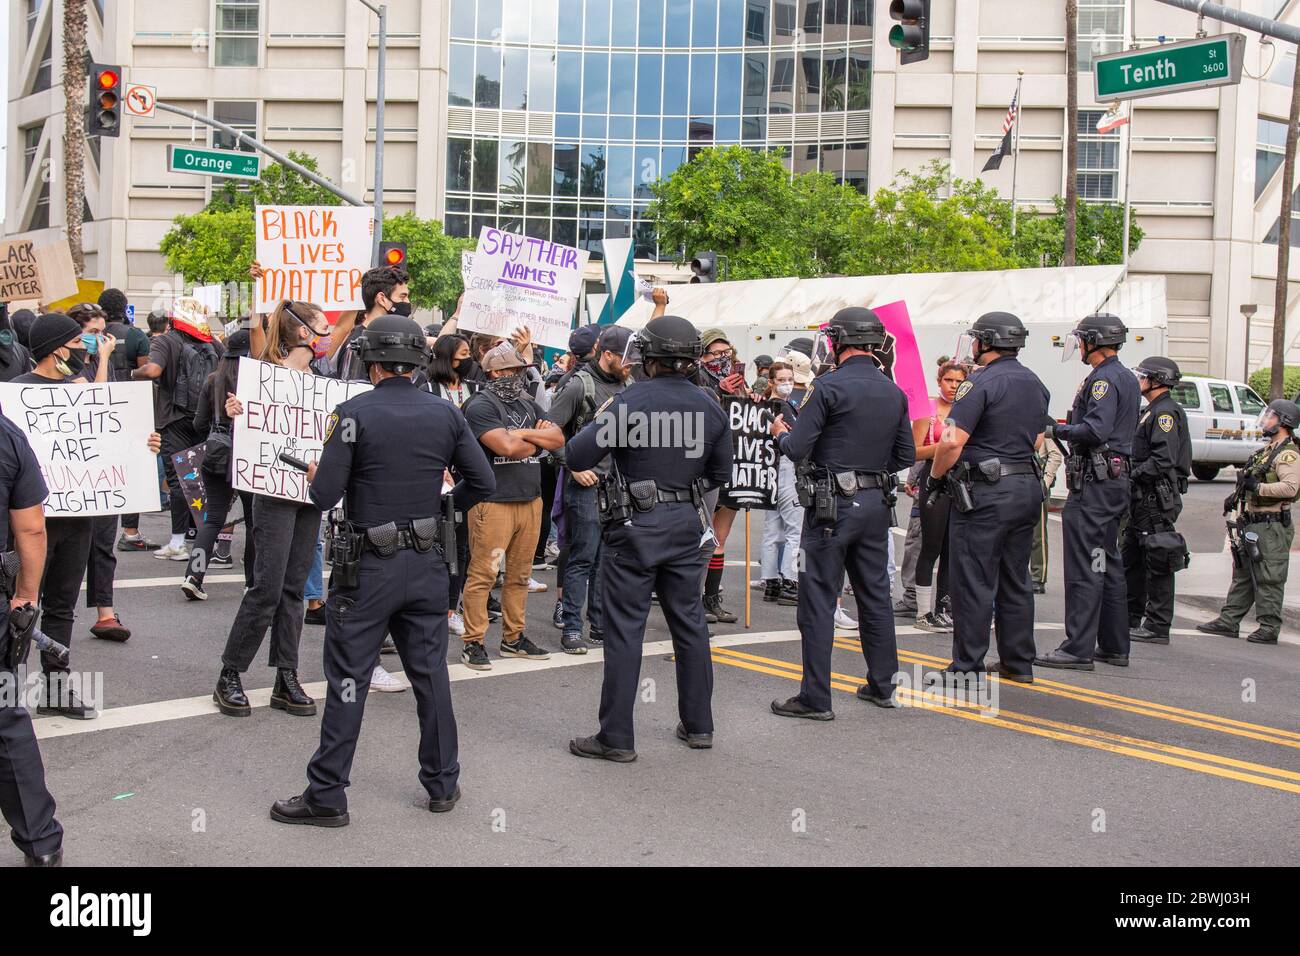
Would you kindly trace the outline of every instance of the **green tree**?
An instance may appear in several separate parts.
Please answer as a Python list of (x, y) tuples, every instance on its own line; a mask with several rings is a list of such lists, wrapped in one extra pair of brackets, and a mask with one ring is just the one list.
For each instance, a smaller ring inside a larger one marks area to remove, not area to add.
[(410, 290), (412, 298), (419, 307), (440, 307), (446, 315), (450, 315), (463, 288), (461, 272), (461, 252), (475, 249), (475, 240), (450, 237), (445, 234), (441, 223), (434, 220), (420, 220), (412, 213), (384, 218), (384, 240), (406, 243), (407, 269), (411, 276)]
[(204, 211), (190, 215), (177, 216), (171, 229), (164, 237), (160, 245), (168, 270), (181, 275), (189, 282), (199, 284), (247, 282), (255, 248), (253, 214), (250, 209), (241, 209)]
[[(1075, 265), (1121, 264), (1123, 257), (1123, 206), (1111, 203), (1093, 203), (1080, 201), (1077, 205)], [(1021, 216), (1019, 230), (1015, 242), (1016, 254), (1022, 267), (1061, 266), (1065, 264), (1066, 200), (1057, 195), (1054, 199), (1055, 213), (1045, 216)], [(1130, 224), (1130, 255), (1137, 252), (1145, 233), (1132, 216)]]
[[(312, 182), (290, 168), (277, 163), (271, 163), (263, 170), (259, 179), (255, 181), (227, 179), (214, 189), (212, 197), (204, 211), (239, 209), (251, 209), (257, 205), (316, 205), (320, 206), (341, 205), (343, 201), (324, 187)], [(312, 155), (290, 150), (287, 158), (318, 174), (317, 160)]]

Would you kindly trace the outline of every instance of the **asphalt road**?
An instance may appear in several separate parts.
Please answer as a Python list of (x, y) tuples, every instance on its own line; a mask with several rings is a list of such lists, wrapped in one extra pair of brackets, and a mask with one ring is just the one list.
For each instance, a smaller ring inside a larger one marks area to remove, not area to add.
[[(317, 744), (318, 718), (293, 718), (263, 705), (274, 674), (258, 660), (245, 684), (263, 691), (250, 719), (223, 718), (209, 701), (222, 645), (242, 591), (239, 569), (217, 573), (206, 604), (187, 603), (177, 586), (182, 565), (126, 554), (119, 566), (119, 611), (136, 633), (125, 646), (95, 641), (79, 618), (73, 667), (103, 674), (106, 712), (93, 723), (37, 719), (49, 784), (58, 801), (68, 863), (96, 865), (583, 864), (808, 864), (1291, 865), (1299, 843), (1294, 826), (1300, 793), (1299, 646), (1263, 647), (1195, 634), (1189, 628), (1209, 615), (1189, 606), (1170, 647), (1134, 646), (1132, 667), (1084, 673), (1042, 672), (1033, 688), (996, 683), (996, 707), (985, 714), (932, 703), (887, 712), (857, 701), (851, 692), (866, 672), (853, 632), (836, 639), (836, 721), (815, 724), (771, 716), (767, 703), (798, 688), (799, 649), (793, 609), (764, 604), (754, 591), (751, 627), (716, 625), (714, 710), (718, 733), (712, 751), (688, 751), (672, 737), (677, 718), (673, 673), (664, 646), (648, 647), (637, 714), (639, 761), (628, 766), (576, 759), (566, 751), (570, 736), (595, 732), (601, 655), (564, 656), (550, 620), (555, 574), (538, 572), (552, 591), (531, 597), (529, 635), (555, 652), (549, 663), (499, 662), (494, 625), (488, 647), (497, 667), (485, 676), (452, 664), (465, 798), (452, 814), (429, 815), (416, 776), (417, 727), (412, 694), (371, 694), (350, 790), (351, 827), (335, 830), (280, 826), (266, 816), (271, 801), (303, 789), (305, 764)], [(1195, 551), (1222, 551), (1222, 524), (1215, 507), (1228, 485), (1195, 486), (1182, 527)], [(1052, 584), (1038, 604), (1038, 646), (1049, 650), (1061, 640), (1060, 524), (1052, 522)], [(948, 639), (899, 627), (900, 653), (907, 674), (947, 663)], [(302, 680), (320, 681), (323, 628), (305, 629)], [(731, 565), (724, 581), (731, 607), (743, 604), (744, 568)], [(656, 609), (645, 637), (649, 643), (669, 638)], [(743, 524), (738, 524), (730, 546), (732, 561), (743, 559)], [(165, 538), (162, 516), (146, 516), (146, 532)], [(11, 847), (0, 865), (21, 864)], [(762, 522), (753, 525), (755, 555)]]

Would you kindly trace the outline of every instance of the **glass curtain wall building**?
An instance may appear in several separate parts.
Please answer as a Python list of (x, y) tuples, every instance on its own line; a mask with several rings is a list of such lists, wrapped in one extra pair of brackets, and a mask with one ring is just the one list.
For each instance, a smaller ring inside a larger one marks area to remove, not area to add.
[(711, 145), (739, 144), (754, 149), (782, 149), (794, 171), (822, 170), (865, 191), (867, 183), (873, 4), (868, 0), (450, 0), (448, 61), (448, 150), (445, 221), (449, 234), (473, 237), (484, 224), (598, 251), (601, 239), (634, 236), (637, 258), (658, 258), (656, 235), (644, 216), (654, 182), (668, 176), (697, 151)]

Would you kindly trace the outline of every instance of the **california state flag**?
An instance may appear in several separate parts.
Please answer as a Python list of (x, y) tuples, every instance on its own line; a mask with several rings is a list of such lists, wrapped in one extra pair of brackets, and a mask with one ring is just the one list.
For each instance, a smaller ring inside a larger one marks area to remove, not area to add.
[(1096, 125), (1097, 132), (1104, 135), (1116, 130), (1130, 122), (1131, 114), (1127, 102), (1115, 102), (1100, 119)]

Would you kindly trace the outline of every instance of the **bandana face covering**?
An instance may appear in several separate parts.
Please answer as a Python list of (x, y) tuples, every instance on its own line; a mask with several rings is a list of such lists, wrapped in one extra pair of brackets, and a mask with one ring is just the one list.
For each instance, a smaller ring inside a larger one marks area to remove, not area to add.
[(492, 379), (486, 386), (494, 395), (507, 404), (512, 403), (518, 400), (523, 390), (525, 382), (522, 376), (518, 374), (514, 374)]
[(730, 375), (733, 367), (733, 359), (729, 356), (721, 356), (716, 358), (706, 359), (701, 362), (701, 366), (710, 377), (717, 381), (724, 379)]

